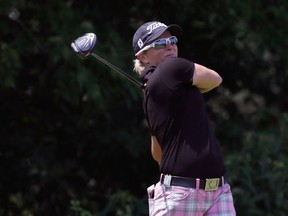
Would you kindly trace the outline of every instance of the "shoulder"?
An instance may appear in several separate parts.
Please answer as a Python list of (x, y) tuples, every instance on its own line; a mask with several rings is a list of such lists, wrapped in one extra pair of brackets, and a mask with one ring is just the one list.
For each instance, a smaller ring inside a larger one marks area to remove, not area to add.
[(194, 73), (195, 66), (193, 62), (181, 57), (178, 57), (174, 58), (169, 58), (164, 61), (160, 64), (159, 63), (158, 69), (161, 71), (165, 71), (165, 73), (166, 75), (171, 74), (177, 74), (177, 78), (179, 76), (183, 78), (189, 79)]
[(194, 72), (194, 63), (184, 58), (178, 57), (174, 58), (169, 58), (162, 62), (158, 67), (160, 67), (160, 69), (171, 70), (181, 71), (184, 70), (188, 70), (192, 69)]
[(168, 58), (159, 65), (168, 65), (177, 64), (178, 66), (181, 65), (187, 65), (187, 66), (192, 64), (193, 65), (195, 64), (191, 61), (190, 61), (187, 59), (180, 57), (176, 57), (172, 58)]

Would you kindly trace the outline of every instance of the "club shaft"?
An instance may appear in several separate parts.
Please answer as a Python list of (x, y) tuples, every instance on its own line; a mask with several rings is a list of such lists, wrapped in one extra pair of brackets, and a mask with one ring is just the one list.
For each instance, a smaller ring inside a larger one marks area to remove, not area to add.
[(134, 78), (128, 74), (126, 73), (122, 70), (106, 60), (101, 57), (93, 52), (91, 52), (91, 55), (106, 65), (113, 69), (117, 72), (121, 74), (121, 75), (125, 77), (136, 85), (141, 88), (143, 88), (143, 84), (138, 81)]

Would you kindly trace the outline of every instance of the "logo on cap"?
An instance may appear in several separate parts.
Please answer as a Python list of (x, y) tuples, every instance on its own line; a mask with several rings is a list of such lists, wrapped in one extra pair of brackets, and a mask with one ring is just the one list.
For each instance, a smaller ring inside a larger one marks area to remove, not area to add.
[(137, 43), (140, 49), (142, 48), (144, 44), (142, 40), (139, 38), (139, 41), (138, 39)]
[(162, 26), (165, 27), (166, 27), (168, 26), (160, 22), (155, 22), (147, 26), (147, 28), (146, 28), (149, 32), (146, 34), (151, 34), (153, 30), (154, 30)]

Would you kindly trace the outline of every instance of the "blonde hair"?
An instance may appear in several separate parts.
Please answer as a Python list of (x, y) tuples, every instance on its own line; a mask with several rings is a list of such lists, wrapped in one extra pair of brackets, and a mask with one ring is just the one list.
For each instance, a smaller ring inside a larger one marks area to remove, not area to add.
[(145, 65), (138, 59), (135, 59), (133, 60), (134, 64), (134, 69), (133, 70), (140, 76), (144, 70), (145, 69)]

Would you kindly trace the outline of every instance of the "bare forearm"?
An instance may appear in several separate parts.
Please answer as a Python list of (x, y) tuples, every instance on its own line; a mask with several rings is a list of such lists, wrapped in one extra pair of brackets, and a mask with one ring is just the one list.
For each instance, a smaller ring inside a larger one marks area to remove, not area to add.
[(151, 151), (153, 159), (160, 165), (162, 155), (162, 151), (161, 147), (156, 138), (157, 137), (151, 136)]

